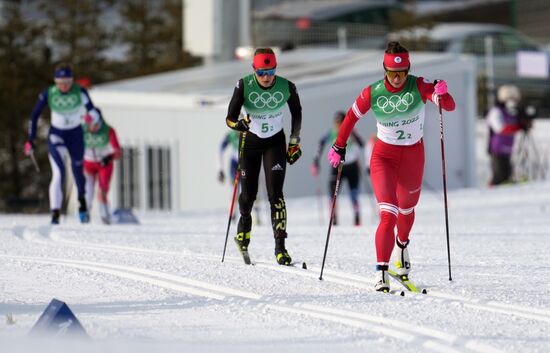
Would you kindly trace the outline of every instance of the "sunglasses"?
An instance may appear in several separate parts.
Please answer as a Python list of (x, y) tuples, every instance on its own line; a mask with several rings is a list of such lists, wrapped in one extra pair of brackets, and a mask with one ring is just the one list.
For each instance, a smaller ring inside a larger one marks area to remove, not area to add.
[(276, 69), (274, 68), (272, 69), (259, 69), (255, 70), (255, 72), (258, 76), (262, 77), (267, 75), (269, 76), (273, 76), (275, 73)]
[(54, 81), (57, 84), (72, 84), (73, 82), (73, 78), (55, 78)]
[(386, 74), (390, 80), (394, 80), (398, 75), (400, 79), (404, 79), (407, 75), (408, 74), (408, 70), (398, 71), (390, 71), (386, 70)]

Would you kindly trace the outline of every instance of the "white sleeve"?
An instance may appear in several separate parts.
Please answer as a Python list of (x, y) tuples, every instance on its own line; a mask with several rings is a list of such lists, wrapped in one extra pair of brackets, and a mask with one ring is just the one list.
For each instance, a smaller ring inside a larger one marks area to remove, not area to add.
[(490, 128), (497, 134), (502, 132), (504, 128), (505, 125), (502, 113), (500, 109), (496, 107), (492, 107), (494, 108), (491, 108), (487, 116), (487, 122)]

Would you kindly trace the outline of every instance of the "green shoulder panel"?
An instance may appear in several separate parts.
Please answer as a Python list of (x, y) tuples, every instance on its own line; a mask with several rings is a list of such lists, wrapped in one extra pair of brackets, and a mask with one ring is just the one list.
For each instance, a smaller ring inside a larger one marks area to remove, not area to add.
[(72, 84), (70, 91), (64, 94), (58, 89), (56, 85), (50, 86), (48, 93), (48, 104), (51, 110), (58, 113), (72, 113), (77, 111), (81, 108), (82, 104), (81, 95), (81, 89), (79, 85), (75, 83)]
[(274, 113), (280, 110), (287, 102), (290, 96), (289, 85), (288, 80), (279, 76), (275, 76), (275, 84), (268, 89), (263, 89), (256, 80), (255, 74), (251, 74), (243, 77), (244, 91), (244, 103), (243, 105), (247, 112), (251, 114), (257, 114)]

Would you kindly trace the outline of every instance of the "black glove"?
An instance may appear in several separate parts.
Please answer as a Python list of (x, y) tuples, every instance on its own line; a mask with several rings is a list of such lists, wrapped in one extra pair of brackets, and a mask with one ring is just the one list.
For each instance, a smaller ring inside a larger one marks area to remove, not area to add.
[(243, 119), (238, 120), (232, 128), (235, 130), (242, 132), (247, 131), (249, 130), (251, 121), (249, 115), (247, 115), (249, 114), (245, 115)]
[(289, 143), (286, 156), (287, 162), (291, 165), (293, 164), (301, 157), (302, 153), (300, 146), (298, 143)]
[(102, 158), (101, 162), (101, 166), (104, 167), (108, 165), (113, 159), (113, 155), (111, 154), (107, 156), (103, 158)]
[(220, 170), (218, 174), (218, 180), (220, 183), (224, 183), (225, 179), (225, 175), (223, 170)]

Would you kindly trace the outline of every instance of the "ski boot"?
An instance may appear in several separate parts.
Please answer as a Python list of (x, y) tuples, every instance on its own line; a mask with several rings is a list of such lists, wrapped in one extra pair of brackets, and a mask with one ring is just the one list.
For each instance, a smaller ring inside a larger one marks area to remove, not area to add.
[(404, 245), (400, 242), (399, 238), (396, 238), (396, 260), (395, 264), (396, 268), (396, 273), (400, 276), (406, 279), (410, 271), (411, 264), (410, 263), (409, 255), (407, 247), (409, 243), (409, 239)]
[(241, 232), (237, 234), (237, 235), (234, 239), (234, 240), (241, 255), (245, 264), (250, 265), (251, 263), (250, 257), (248, 251), (248, 246), (250, 242), (250, 232)]
[(89, 223), (90, 221), (90, 216), (87, 207), (86, 201), (84, 196), (79, 196), (78, 200), (80, 204), (79, 210), (79, 214), (80, 222), (83, 223)]
[(52, 215), (51, 222), (52, 225), (58, 225), (60, 222), (60, 213), (59, 209), (53, 209), (51, 212)]
[(237, 235), (234, 239), (240, 251), (248, 251), (248, 246), (250, 242), (250, 232), (242, 232), (237, 234)]
[(355, 212), (354, 219), (354, 225), (356, 226), (360, 226), (361, 224), (360, 218), (360, 214), (359, 212)]
[(278, 264), (287, 266), (291, 265), (292, 260), (285, 247), (285, 238), (281, 237), (275, 239), (275, 254)]
[(376, 268), (377, 273), (376, 274), (376, 279), (375, 290), (377, 291), (384, 292), (386, 293), (390, 291), (390, 286), (388, 270), (388, 265), (377, 265)]

